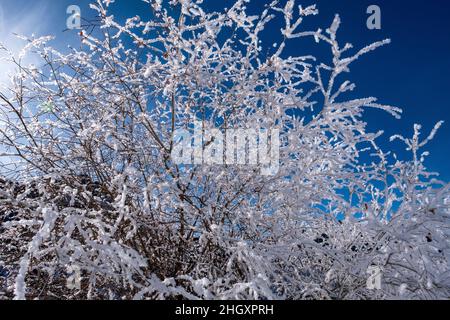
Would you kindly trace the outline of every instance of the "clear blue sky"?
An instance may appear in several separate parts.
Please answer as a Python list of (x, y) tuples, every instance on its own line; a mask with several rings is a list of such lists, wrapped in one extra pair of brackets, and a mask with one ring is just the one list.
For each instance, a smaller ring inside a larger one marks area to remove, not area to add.
[[(432, 154), (427, 162), (428, 168), (440, 172), (443, 180), (450, 182), (450, 167), (448, 158), (450, 153), (450, 1), (440, 0), (385, 0), (381, 1), (351, 0), (332, 1), (328, 0), (307, 1), (299, 0), (298, 3), (304, 6), (316, 3), (320, 12), (319, 17), (313, 17), (305, 23), (304, 28), (328, 27), (335, 13), (340, 13), (343, 22), (340, 33), (341, 42), (352, 42), (356, 48), (384, 38), (392, 38), (392, 44), (366, 56), (354, 65), (350, 79), (357, 83), (356, 95), (361, 97), (372, 96), (378, 97), (382, 103), (403, 107), (404, 112), (402, 120), (396, 120), (379, 111), (367, 112), (365, 116), (371, 130), (385, 129), (387, 139), (392, 134), (400, 133), (411, 136), (413, 123), (422, 123), (426, 134), (439, 119), (446, 122), (433, 142), (427, 148)], [(57, 36), (57, 42), (59, 46), (75, 40), (67, 33), (62, 33), (65, 27), (67, 5), (76, 4), (82, 8), (82, 16), (88, 16), (92, 14), (88, 6), (89, 0), (0, 0), (0, 42), (13, 42), (7, 35), (13, 32), (44, 34), (53, 34)], [(113, 13), (118, 17), (137, 15), (145, 15), (146, 7), (141, 0), (116, 0), (117, 4)], [(382, 11), (382, 29), (374, 31), (366, 29), (366, 8), (373, 3), (379, 5)], [(229, 8), (233, 0), (204, 0), (205, 6), (211, 9)], [(277, 30), (282, 26), (275, 21), (273, 27), (267, 30), (264, 36), (265, 43), (273, 41), (279, 42)], [(290, 54), (307, 54), (310, 48), (292, 45), (288, 49)], [(251, 10), (258, 9), (271, 0), (253, 0), (249, 6)], [(407, 156), (400, 151), (400, 145), (397, 141), (389, 145), (386, 141), (383, 146), (390, 149), (394, 149), (402, 156)]]

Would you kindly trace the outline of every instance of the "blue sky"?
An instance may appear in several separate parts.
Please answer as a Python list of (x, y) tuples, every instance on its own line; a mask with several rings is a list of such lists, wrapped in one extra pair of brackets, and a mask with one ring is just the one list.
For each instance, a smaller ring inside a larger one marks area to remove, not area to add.
[[(381, 1), (351, 0), (298, 0), (297, 3), (304, 6), (316, 3), (320, 12), (319, 16), (311, 18), (305, 22), (304, 29), (325, 28), (329, 26), (335, 13), (340, 13), (342, 20), (340, 38), (342, 42), (351, 42), (358, 48), (377, 40), (391, 38), (393, 43), (364, 57), (354, 65), (349, 78), (358, 85), (355, 94), (360, 97), (375, 96), (383, 103), (401, 107), (404, 111), (402, 119), (397, 120), (379, 111), (368, 111), (365, 116), (371, 130), (385, 129), (386, 137), (398, 133), (412, 136), (413, 123), (422, 123), (425, 136), (437, 121), (442, 120), (446, 121), (435, 139), (427, 148), (431, 155), (427, 162), (429, 168), (440, 173), (443, 180), (450, 181), (450, 167), (448, 159), (450, 152), (450, 30), (448, 22), (450, 18), (450, 1), (436, 0), (385, 0)], [(18, 44), (10, 34), (14, 32), (39, 35), (50, 34), (57, 35), (56, 43), (59, 48), (76, 42), (75, 32), (63, 32), (67, 16), (66, 9), (68, 5), (75, 4), (80, 6), (84, 17), (89, 16), (93, 13), (88, 7), (90, 0), (0, 0), (0, 41), (12, 48), (18, 48)], [(117, 6), (113, 13), (118, 17), (137, 15), (145, 15), (146, 6), (139, 0), (116, 0)], [(366, 8), (372, 4), (380, 5), (382, 16), (382, 30), (368, 30), (366, 26)], [(264, 43), (279, 42), (278, 31), (282, 24), (275, 21), (272, 27), (268, 29), (264, 35)], [(288, 54), (295, 55), (308, 54), (314, 45), (312, 41), (310, 47), (308, 43), (288, 46)], [(204, 0), (205, 6), (211, 9), (230, 7), (232, 0)], [(386, 149), (393, 149), (402, 157), (406, 157), (399, 142), (389, 143), (385, 140), (382, 144)], [(249, 6), (251, 10), (257, 10), (270, 0), (253, 0)], [(2, 78), (6, 67), (0, 65), (0, 82)]]

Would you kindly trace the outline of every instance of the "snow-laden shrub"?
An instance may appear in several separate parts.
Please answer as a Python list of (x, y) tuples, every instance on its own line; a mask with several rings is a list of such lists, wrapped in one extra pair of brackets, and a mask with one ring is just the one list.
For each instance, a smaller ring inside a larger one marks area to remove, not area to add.
[[(136, 16), (119, 25), (107, 11), (111, 1), (99, 1), (92, 5), (102, 23), (79, 33), (84, 46), (64, 54), (48, 46), (49, 37), (28, 40), (21, 57), (31, 51), (42, 58), (42, 67), (26, 65), (11, 55), (11, 61), (18, 66), (8, 91), (0, 93), (0, 142), (8, 158), (2, 170), (8, 178), (1, 183), (0, 210), (0, 298), (221, 299), (303, 299), (448, 298), (450, 294), (449, 269), (449, 187), (425, 169), (422, 148), (435, 134), (440, 122), (426, 140), (420, 140), (418, 125), (412, 138), (392, 137), (403, 140), (412, 154), (412, 161), (403, 161), (378, 147), (376, 140), (383, 132), (369, 133), (362, 115), (364, 108), (377, 108), (399, 118), (402, 110), (378, 103), (376, 98), (345, 99), (356, 86), (345, 78), (352, 64), (363, 55), (389, 43), (387, 39), (358, 50), (337, 40), (340, 19), (338, 15), (327, 30), (302, 31), (302, 21), (318, 13), (316, 6), (295, 7), (294, 1), (274, 1), (257, 16), (246, 15), (246, 1), (240, 0), (223, 12), (206, 13), (197, 1), (148, 1), (154, 13), (148, 22)], [(275, 175), (260, 175), (260, 166), (214, 165), (180, 165), (171, 160), (177, 129), (191, 129), (196, 120), (201, 122), (203, 129), (252, 128), (274, 128), (280, 131), (280, 166)], [(331, 62), (316, 60), (302, 45), (303, 55), (285, 57), (286, 44), (305, 37), (330, 46)], [(285, 21), (280, 43), (274, 45), (270, 54), (260, 45), (259, 35), (276, 15)], [(367, 288), (368, 270), (373, 266), (382, 271), (382, 287), (378, 291)], [(370, 155), (371, 163), (361, 161), (362, 155)]]

